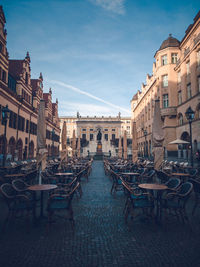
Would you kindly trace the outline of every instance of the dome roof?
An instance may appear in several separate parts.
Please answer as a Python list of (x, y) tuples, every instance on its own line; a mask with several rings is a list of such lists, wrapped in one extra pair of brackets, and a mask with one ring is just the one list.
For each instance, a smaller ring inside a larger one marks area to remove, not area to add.
[(164, 49), (168, 47), (179, 47), (180, 43), (176, 38), (172, 37), (172, 36), (170, 33), (169, 36), (166, 40), (164, 40), (159, 49), (160, 50)]

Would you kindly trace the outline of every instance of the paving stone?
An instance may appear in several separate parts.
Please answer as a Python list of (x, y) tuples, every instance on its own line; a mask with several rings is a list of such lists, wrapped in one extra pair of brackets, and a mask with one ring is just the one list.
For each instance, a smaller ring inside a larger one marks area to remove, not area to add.
[[(152, 220), (142, 220), (138, 217), (131, 222), (130, 230), (124, 222), (123, 211), (125, 200), (123, 192), (117, 192), (115, 197), (110, 194), (111, 185), (111, 181), (104, 173), (102, 161), (94, 161), (91, 175), (88, 182), (84, 181), (82, 183), (83, 195), (81, 199), (75, 197), (73, 201), (73, 205), (75, 221), (75, 229), (74, 234), (68, 222), (58, 221), (53, 225), (49, 233), (46, 232), (46, 225), (42, 224), (37, 227), (33, 227), (29, 233), (25, 232), (24, 222), (11, 223), (5, 233), (2, 233), (0, 237), (0, 267), (34, 267), (64, 267), (69, 266), (76, 267), (104, 266), (102, 267), (117, 266), (156, 266), (160, 267), (169, 266), (200, 266), (200, 219), (199, 210), (194, 217), (190, 216), (192, 220), (190, 225), (188, 224), (183, 225), (174, 218), (170, 218), (160, 226), (156, 225)], [(1, 228), (6, 210), (1, 202), (1, 213), (0, 226)]]

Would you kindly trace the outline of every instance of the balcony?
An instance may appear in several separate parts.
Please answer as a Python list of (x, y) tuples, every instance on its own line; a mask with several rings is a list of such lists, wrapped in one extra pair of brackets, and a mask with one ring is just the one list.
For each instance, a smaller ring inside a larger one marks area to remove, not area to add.
[(165, 108), (161, 109), (161, 116), (166, 117), (164, 116), (175, 117), (177, 114), (177, 108), (175, 107), (167, 107), (169, 108)]

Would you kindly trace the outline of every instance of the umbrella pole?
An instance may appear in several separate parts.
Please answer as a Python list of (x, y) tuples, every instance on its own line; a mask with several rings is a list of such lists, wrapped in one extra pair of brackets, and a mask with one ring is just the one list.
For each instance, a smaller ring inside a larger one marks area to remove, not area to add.
[(42, 176), (41, 175), (42, 169), (41, 165), (43, 164), (40, 164), (39, 171), (39, 185), (43, 184), (42, 183)]

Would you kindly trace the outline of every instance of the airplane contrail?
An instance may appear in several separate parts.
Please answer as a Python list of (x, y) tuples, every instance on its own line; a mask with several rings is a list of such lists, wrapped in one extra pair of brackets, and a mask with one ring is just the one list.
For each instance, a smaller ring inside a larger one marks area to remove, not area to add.
[(130, 110), (123, 108), (117, 105), (111, 103), (98, 97), (91, 94), (87, 92), (73, 86), (68, 84), (66, 84), (60, 81), (53, 80), (49, 81), (54, 84), (56, 84), (72, 90), (79, 93), (87, 96), (98, 101), (110, 106), (119, 110), (119, 109), (125, 111), (125, 112), (130, 114)]

